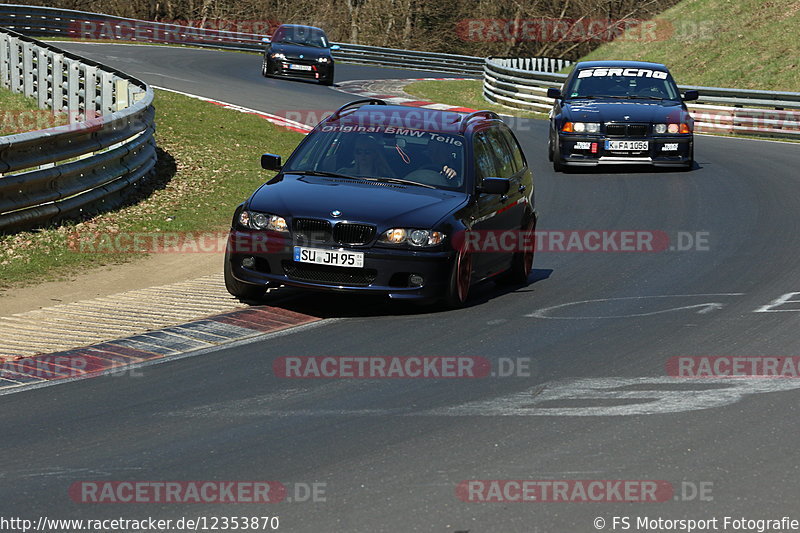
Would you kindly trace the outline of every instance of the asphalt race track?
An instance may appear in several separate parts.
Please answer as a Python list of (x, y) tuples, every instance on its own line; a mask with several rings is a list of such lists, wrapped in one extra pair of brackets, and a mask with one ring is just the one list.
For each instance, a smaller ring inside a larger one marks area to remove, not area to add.
[[(547, 123), (522, 119), (513, 123), (535, 174), (540, 230), (654, 230), (670, 235), (670, 246), (692, 249), (655, 252), (539, 252), (528, 287), (512, 290), (486, 283), (474, 289), (469, 307), (451, 313), (345, 296), (300, 294), (280, 305), (330, 319), (314, 327), (110, 377), (76, 381), (0, 397), (4, 453), (0, 462), (0, 515), (57, 518), (279, 516), (281, 532), (595, 532), (597, 516), (612, 530), (613, 517), (686, 518), (797, 518), (800, 477), (798, 442), (800, 379), (704, 380), (666, 378), (668, 359), (678, 356), (800, 356), (800, 304), (768, 305), (800, 287), (800, 144), (696, 136), (697, 168), (690, 173), (623, 168), (554, 175), (546, 157)], [(154, 84), (270, 112), (333, 108), (354, 98), (315, 84), (261, 78), (259, 56), (193, 49), (67, 44), (63, 47), (114, 66)], [(482, 356), (492, 361), (530, 359), (530, 375), (476, 379), (293, 380), (275, 378), (271, 365), (278, 356)], [(325, 500), (269, 504), (76, 504), (67, 493), (73, 482), (102, 481), (278, 480), (299, 500), (304, 486), (322, 482)], [(675, 494), (664, 502), (462, 502), (455, 490), (463, 480), (526, 480), (665, 480), (673, 485)], [(435, 74), (339, 64), (336, 80), (439, 76)]]

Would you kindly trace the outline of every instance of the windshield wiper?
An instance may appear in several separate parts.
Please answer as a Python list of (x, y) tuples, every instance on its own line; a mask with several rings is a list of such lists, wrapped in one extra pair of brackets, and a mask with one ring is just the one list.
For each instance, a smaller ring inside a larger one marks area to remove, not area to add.
[(414, 181), (397, 178), (383, 177), (374, 178), (368, 177), (370, 178), (362, 178), (367, 180), (391, 183), (410, 185), (428, 188), (435, 189), (437, 187), (427, 184), (419, 183)]
[(664, 100), (667, 98), (655, 96), (634, 95), (630, 95), (626, 98), (633, 99), (639, 99), (660, 100)]
[(291, 174), (301, 174), (313, 176), (331, 177), (340, 178), (350, 179), (355, 180), (360, 180), (364, 178), (361, 178), (352, 176), (334, 172), (314, 170), (284, 170), (284, 173)]

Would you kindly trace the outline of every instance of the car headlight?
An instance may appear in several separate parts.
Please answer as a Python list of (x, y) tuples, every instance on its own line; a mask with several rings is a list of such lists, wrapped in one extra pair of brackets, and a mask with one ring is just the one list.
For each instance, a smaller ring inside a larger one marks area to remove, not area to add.
[(288, 225), (283, 217), (277, 215), (247, 211), (242, 211), (239, 216), (239, 223), (243, 226), (251, 229), (262, 230), (269, 230), (284, 233), (289, 233)]
[(326, 63), (330, 62), (330, 58), (324, 56), (322, 57), (317, 58), (317, 62), (322, 63)]
[(600, 129), (600, 123), (592, 123), (574, 122), (573, 125), (573, 131), (579, 133), (598, 133)]
[(442, 243), (445, 238), (445, 234), (441, 232), (425, 229), (391, 228), (383, 233), (377, 241), (388, 244), (407, 244), (416, 247), (421, 247), (434, 246)]
[(654, 124), (654, 132), (657, 134), (663, 134), (667, 133), (672, 134), (677, 134), (679, 133), (684, 134), (691, 133), (691, 129), (689, 128), (688, 124), (682, 123), (681, 124), (675, 123), (671, 123), (667, 124)]
[(286, 58), (285, 54), (281, 53), (272, 53), (271, 56), (272, 59), (279, 60), (286, 60)]

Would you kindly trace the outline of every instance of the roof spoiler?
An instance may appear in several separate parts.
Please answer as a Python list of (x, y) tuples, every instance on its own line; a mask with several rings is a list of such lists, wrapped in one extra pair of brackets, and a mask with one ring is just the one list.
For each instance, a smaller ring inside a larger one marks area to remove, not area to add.
[(348, 109), (363, 105), (388, 105), (384, 100), (376, 99), (362, 99), (350, 102), (342, 106), (333, 113), (328, 119), (335, 120), (341, 117), (342, 112)]
[(460, 120), (459, 131), (460, 135), (464, 133), (467, 127), (470, 120), (480, 117), (484, 117), (490, 119), (500, 119), (499, 115), (493, 111), (483, 110), (475, 111), (466, 115)]

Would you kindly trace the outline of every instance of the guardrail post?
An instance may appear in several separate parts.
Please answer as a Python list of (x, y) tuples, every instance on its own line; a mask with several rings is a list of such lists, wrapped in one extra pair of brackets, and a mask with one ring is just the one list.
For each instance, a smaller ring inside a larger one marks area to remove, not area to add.
[(0, 85), (4, 88), (10, 88), (9, 69), (9, 36), (6, 34), (0, 34)]
[(69, 116), (69, 122), (72, 123), (78, 122), (78, 115), (80, 112), (79, 95), (80, 85), (80, 66), (77, 61), (70, 59), (66, 59), (68, 71), (67, 90), (67, 109)]
[(52, 99), (51, 108), (56, 112), (61, 112), (66, 111), (64, 99), (64, 85), (65, 81), (64, 76), (64, 72), (63, 55), (58, 53), (53, 53), (51, 56)]
[(52, 98), (50, 97), (52, 92), (52, 85), (48, 75), (48, 70), (51, 54), (43, 50), (37, 50), (37, 84), (36, 89), (38, 97), (37, 102), (40, 109), (52, 107)]
[(101, 71), (100, 78), (101, 81), (100, 86), (100, 95), (99, 110), (101, 115), (107, 115), (114, 111), (114, 80), (115, 76), (111, 72)]
[(127, 80), (120, 78), (115, 78), (115, 92), (116, 100), (113, 111), (118, 111), (129, 106), (129, 83)]
[(9, 63), (10, 85), (11, 90), (18, 93), (22, 92), (21, 74), (20, 39), (12, 37), (9, 40)]
[(86, 119), (98, 116), (97, 109), (97, 84), (97, 68), (93, 66), (84, 66), (84, 84), (84, 108), (83, 112)]
[(35, 97), (33, 59), (34, 50), (32, 45), (26, 42), (22, 43), (22, 70), (23, 68), (22, 76), (23, 94), (27, 97)]

